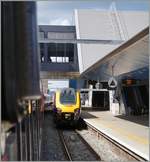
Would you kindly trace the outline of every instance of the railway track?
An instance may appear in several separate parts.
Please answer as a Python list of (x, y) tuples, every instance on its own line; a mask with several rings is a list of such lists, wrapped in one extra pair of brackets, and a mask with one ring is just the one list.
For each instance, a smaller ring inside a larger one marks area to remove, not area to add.
[(62, 131), (58, 130), (58, 133), (62, 144), (65, 155), (67, 159), (67, 160), (72, 161), (73, 161), (70, 153), (67, 145), (64, 138), (63, 133)]
[(82, 161), (80, 160), (89, 161), (99, 161), (101, 160), (100, 156), (96, 153), (88, 143), (74, 130), (69, 131), (63, 130), (58, 130), (58, 133), (62, 144), (62, 148), (63, 148), (65, 154), (68, 161)]
[(110, 149), (112, 149), (114, 153), (115, 152), (117, 154), (119, 154), (119, 156), (124, 158), (125, 160), (125, 158), (129, 161), (147, 161), (147, 160), (136, 154), (132, 151), (127, 148), (114, 140), (94, 127), (88, 123), (86, 123), (87, 125), (88, 130), (93, 133), (94, 133), (97, 138), (102, 141), (102, 140), (106, 142), (107, 143), (108, 143)]
[(52, 118), (51, 114), (49, 114), (45, 116), (44, 126), (43, 130), (44, 130), (43, 134), (44, 138), (43, 137), (41, 152), (42, 150), (41, 159), (43, 161), (96, 161), (146, 161), (146, 160), (132, 152), (112, 139), (93, 127), (93, 126), (87, 123), (87, 129), (75, 130), (70, 127), (69, 128), (63, 127), (62, 129), (58, 128), (56, 128), (52, 120)]

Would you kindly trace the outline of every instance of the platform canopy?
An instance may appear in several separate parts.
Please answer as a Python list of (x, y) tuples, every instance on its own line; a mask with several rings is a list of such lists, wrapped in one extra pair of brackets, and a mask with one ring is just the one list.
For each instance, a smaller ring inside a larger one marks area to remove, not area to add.
[[(137, 69), (147, 65), (148, 47), (148, 43), (141, 43), (146, 41), (147, 42), (148, 38), (143, 36), (141, 37), (137, 36), (133, 41), (128, 41), (137, 35), (141, 35), (139, 34), (150, 25), (148, 20), (149, 16), (148, 11), (136, 11), (118, 10), (115, 8), (111, 8), (107, 10), (95, 10), (83, 9), (75, 10), (75, 19), (76, 35), (77, 39), (112, 40), (120, 40), (120, 43), (116, 44), (109, 44), (111, 43), (101, 44), (102, 43), (96, 44), (93, 43), (89, 44), (77, 44), (78, 51), (79, 69), (80, 75), (92, 79), (92, 78), (99, 79), (106, 79), (110, 77), (112, 72), (112, 66), (115, 71), (115, 75), (119, 75), (123, 73)], [(134, 48), (130, 48), (133, 44)], [(108, 62), (108, 57), (110, 59)]]
[(120, 46), (111, 52), (106, 56), (98, 61), (92, 66), (86, 70), (86, 71), (81, 74), (81, 77), (96, 79), (96, 80), (99, 79), (108, 80), (112, 75), (117, 76), (131, 72), (135, 73), (137, 72), (140, 74), (147, 72), (148, 74), (149, 60), (149, 56), (148, 52), (149, 44), (149, 28), (147, 27), (136, 35)]

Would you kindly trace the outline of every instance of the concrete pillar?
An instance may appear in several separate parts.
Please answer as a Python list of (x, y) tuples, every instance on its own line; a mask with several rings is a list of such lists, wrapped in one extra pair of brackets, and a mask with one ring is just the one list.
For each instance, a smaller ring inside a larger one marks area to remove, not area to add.
[(44, 43), (44, 62), (47, 63), (48, 63), (48, 44), (46, 43)]
[(90, 88), (89, 95), (89, 107), (92, 107), (92, 96), (93, 92), (92, 94), (93, 85), (89, 85), (89, 90)]
[(47, 93), (48, 87), (48, 79), (42, 79), (41, 82), (41, 90), (43, 93)]
[(109, 101), (110, 107), (109, 105), (110, 109), (110, 113), (111, 111), (112, 113), (113, 101), (114, 90), (109, 90)]
[(113, 99), (113, 97), (115, 92), (114, 90), (109, 90), (109, 98), (110, 108), (110, 112), (114, 115), (119, 115), (119, 103), (113, 102), (114, 97)]

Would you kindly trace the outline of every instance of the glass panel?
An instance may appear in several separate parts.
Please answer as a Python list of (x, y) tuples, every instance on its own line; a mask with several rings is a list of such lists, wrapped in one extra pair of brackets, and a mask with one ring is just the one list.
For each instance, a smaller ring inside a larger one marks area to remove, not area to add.
[(58, 43), (57, 46), (57, 56), (64, 56), (64, 45), (66, 45), (62, 43)]
[(66, 33), (62, 32), (64, 33), (56, 32), (48, 32), (47, 37), (50, 39), (74, 39), (75, 37), (75, 33)]
[(44, 52), (41, 50), (40, 56), (41, 62), (42, 64), (44, 61)]
[(69, 58), (69, 62), (73, 62), (74, 58), (74, 44), (69, 43), (67, 44), (66, 45), (66, 56), (70, 57)]
[(51, 62), (56, 62), (57, 58), (56, 60), (56, 57), (49, 57), (51, 58)]
[(75, 92), (72, 90), (63, 90), (60, 95), (60, 102), (63, 104), (75, 104), (76, 100)]
[(63, 62), (63, 58), (61, 57), (57, 57), (57, 62)]
[(53, 56), (57, 56), (56, 51), (56, 43), (49, 43), (48, 46), (48, 57)]
[[(62, 43), (47, 43), (48, 54), (47, 58), (48, 56), (48, 62), (62, 62), (64, 63), (73, 62), (74, 56), (74, 44), (66, 43), (68, 44)], [(41, 62), (44, 62), (44, 43), (40, 43), (41, 58)]]
[(40, 43), (40, 50), (44, 50), (44, 43)]
[(62, 60), (64, 64), (65, 62), (65, 57), (62, 57)]
[(56, 33), (54, 32), (49, 32), (48, 31), (47, 38), (52, 39), (56, 39)]
[(39, 38), (42, 39), (44, 38), (44, 32), (39, 32)]
[(68, 63), (69, 61), (69, 57), (65, 57), (66, 61), (64, 62)]

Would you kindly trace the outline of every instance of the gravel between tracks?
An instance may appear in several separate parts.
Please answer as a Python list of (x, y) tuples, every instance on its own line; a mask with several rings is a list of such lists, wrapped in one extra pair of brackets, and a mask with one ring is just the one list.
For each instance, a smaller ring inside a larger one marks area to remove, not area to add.
[(53, 116), (48, 113), (45, 113), (45, 118), (43, 124), (42, 140), (41, 147), (41, 159), (39, 160), (44, 161), (62, 161), (67, 160), (65, 156), (63, 150), (62, 152), (61, 144), (57, 130), (54, 123), (53, 122), (52, 117)]
[(91, 145), (91, 146), (100, 156), (103, 162), (104, 161), (129, 161), (124, 157), (120, 156), (120, 154), (117, 154), (110, 149), (110, 147), (107, 142), (100, 139), (97, 138), (99, 137), (96, 137), (95, 133), (92, 132), (88, 130), (82, 130), (77, 132)]
[[(56, 126), (53, 122), (52, 115), (51, 113), (47, 113), (46, 112), (45, 117), (43, 124), (42, 140), (41, 147), (41, 156), (40, 160), (43, 161), (62, 161), (66, 160), (67, 161), (66, 157), (62, 148), (62, 144), (58, 133), (58, 128), (56, 128)], [(67, 143), (67, 145), (74, 161), (96, 161), (96, 157), (90, 152), (88, 148), (81, 140), (78, 134), (74, 131), (73, 127), (68, 127), (70, 128), (65, 127), (65, 128), (64, 127), (60, 128), (63, 133), (65, 140)]]
[(63, 131), (63, 133), (65, 140), (67, 143), (68, 149), (69, 147), (69, 152), (71, 153), (71, 157), (72, 157), (74, 161), (95, 161), (97, 160), (95, 156), (96, 155), (92, 155), (94, 154), (90, 152), (88, 148), (82, 141), (79, 136), (76, 132), (72, 130), (73, 131), (70, 131), (66, 130), (68, 131)]
[[(53, 124), (52, 115), (50, 114), (45, 114), (45, 119), (43, 125), (42, 141), (41, 148), (41, 161), (63, 161), (67, 160), (64, 153), (62, 149), (62, 145), (59, 137), (57, 129), (54, 123)], [(122, 157), (111, 150), (107, 142), (99, 139), (95, 136), (95, 133), (94, 133), (89, 130), (81, 129), (83, 130), (78, 130), (78, 132), (100, 156), (102, 161), (127, 161), (126, 157)], [(87, 153), (85, 152), (89, 151), (86, 146), (81, 146), (83, 145), (81, 141), (77, 139), (79, 138), (76, 133), (72, 130), (63, 130), (64, 137), (67, 142), (68, 147), (71, 149), (71, 153), (73, 157), (73, 160), (80, 161), (82, 160), (87, 161), (95, 161), (94, 157), (90, 156), (89, 157), (90, 153), (85, 154)]]

